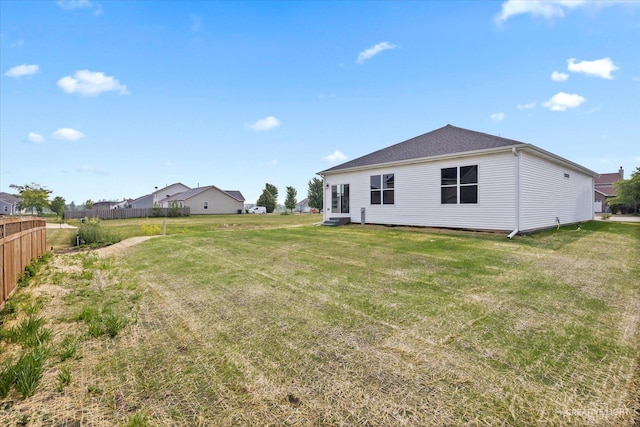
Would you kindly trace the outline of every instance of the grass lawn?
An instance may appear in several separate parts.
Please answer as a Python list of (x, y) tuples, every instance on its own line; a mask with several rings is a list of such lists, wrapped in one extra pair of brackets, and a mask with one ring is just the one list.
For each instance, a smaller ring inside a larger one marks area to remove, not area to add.
[[(13, 310), (2, 317), (4, 331), (14, 326), (27, 311), (45, 317), (52, 334), (43, 378), (33, 397), (23, 399), (13, 388), (0, 403), (0, 424), (12, 424), (28, 416), (29, 425), (288, 425), (408, 425), (559, 425), (632, 426), (640, 401), (640, 268), (639, 264), (640, 224), (594, 222), (507, 240), (504, 235), (353, 225), (333, 228), (312, 226), (319, 216), (238, 216), (167, 219), (167, 236), (148, 240), (113, 258), (99, 258), (89, 253), (59, 255), (16, 295)], [(105, 221), (101, 224), (126, 236), (140, 234), (144, 221)], [(19, 356), (19, 344), (3, 342), (0, 346), (0, 364)], [(78, 343), (72, 357), (62, 359), (65, 340)], [(110, 335), (111, 320), (122, 327)]]

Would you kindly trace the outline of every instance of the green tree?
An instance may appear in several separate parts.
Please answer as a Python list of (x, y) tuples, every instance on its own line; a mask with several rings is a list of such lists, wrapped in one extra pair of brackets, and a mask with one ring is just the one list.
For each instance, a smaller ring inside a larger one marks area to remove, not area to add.
[(271, 193), (274, 198), (274, 199), (277, 203), (278, 195), (278, 190), (276, 186), (272, 184), (268, 183), (265, 184), (265, 189)]
[(290, 186), (286, 186), (286, 192), (285, 209), (288, 209), (292, 211), (295, 209), (297, 201), (296, 199), (297, 193), (296, 189)]
[(309, 207), (318, 209), (322, 211), (323, 207), (323, 181), (317, 177), (313, 177), (308, 183), (308, 191), (307, 195)]
[(257, 206), (264, 206), (268, 213), (272, 213), (275, 209), (276, 205), (276, 201), (273, 195), (265, 188), (260, 196), (257, 201)]
[(638, 213), (638, 207), (640, 204), (640, 167), (637, 167), (635, 171), (631, 175), (630, 179), (617, 181), (614, 185), (616, 189), (616, 197), (608, 200), (608, 203), (612, 208), (617, 207), (628, 207), (634, 213)]
[(93, 208), (94, 204), (94, 202), (90, 199), (88, 199), (85, 203), (85, 209), (91, 210)]
[(12, 184), (9, 187), (16, 189), (19, 193), (21, 200), (18, 204), (18, 209), (31, 209), (31, 213), (34, 214), (34, 209), (40, 216), (45, 208), (49, 207), (49, 201), (48, 199), (49, 195), (52, 191), (33, 182), (24, 186)]
[(59, 216), (63, 216), (65, 208), (65, 203), (66, 203), (64, 198), (60, 196), (58, 196), (54, 198), (54, 199), (50, 204), (50, 209), (54, 212)]
[(69, 205), (69, 210), (74, 211), (76, 208), (76, 206), (73, 200)]

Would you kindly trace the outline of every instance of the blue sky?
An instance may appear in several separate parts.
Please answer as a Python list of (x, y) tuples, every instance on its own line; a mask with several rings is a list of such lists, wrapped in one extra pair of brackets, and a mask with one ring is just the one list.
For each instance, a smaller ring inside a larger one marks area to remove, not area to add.
[(213, 185), (225, 190), (240, 190), (249, 202), (255, 202), (267, 182), (277, 186), (283, 203), (286, 185), (295, 187), (298, 201), (307, 196), (308, 182), (318, 171), (449, 124), (533, 144), (600, 173), (614, 172), (623, 165), (627, 177), (640, 163), (640, 2), (526, 1), (227, 2), (185, 1), (0, 1), (0, 191), (12, 192), (10, 184), (40, 183), (71, 203), (139, 197), (167, 184), (179, 182), (191, 187)]

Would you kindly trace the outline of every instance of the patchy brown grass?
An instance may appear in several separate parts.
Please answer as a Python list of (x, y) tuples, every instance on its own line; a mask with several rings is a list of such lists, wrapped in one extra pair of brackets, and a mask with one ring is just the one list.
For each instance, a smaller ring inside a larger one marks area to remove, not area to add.
[[(105, 258), (77, 255), (59, 255), (49, 277), (31, 291), (48, 299), (41, 312), (60, 333), (55, 342), (72, 333), (80, 338), (78, 357), (59, 363), (52, 359), (38, 392), (26, 401), (11, 395), (0, 408), (0, 422), (13, 423), (28, 414), (31, 425), (123, 425), (135, 414), (143, 414), (149, 425), (408, 425), (546, 425), (631, 426), (638, 403), (640, 298), (638, 258), (638, 227), (615, 224), (584, 226), (580, 233), (567, 229), (507, 241), (503, 236), (438, 231), (351, 226), (342, 228), (225, 228), (156, 238)], [(107, 305), (131, 320), (116, 338), (88, 338), (83, 324), (71, 318), (85, 304)], [(72, 381), (62, 392), (56, 391), (56, 374), (61, 365), (71, 367)]]

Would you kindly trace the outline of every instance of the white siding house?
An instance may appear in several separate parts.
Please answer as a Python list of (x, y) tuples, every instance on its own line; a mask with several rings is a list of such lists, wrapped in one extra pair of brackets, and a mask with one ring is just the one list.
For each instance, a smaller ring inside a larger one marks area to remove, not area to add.
[(529, 144), (447, 125), (442, 128), (342, 164), (318, 173), (324, 178), (324, 219), (347, 218), (352, 222), (375, 224), (439, 227), (510, 232), (514, 231), (523, 232), (552, 227), (558, 224), (569, 224), (593, 219), (593, 179), (598, 174), (581, 166)]

